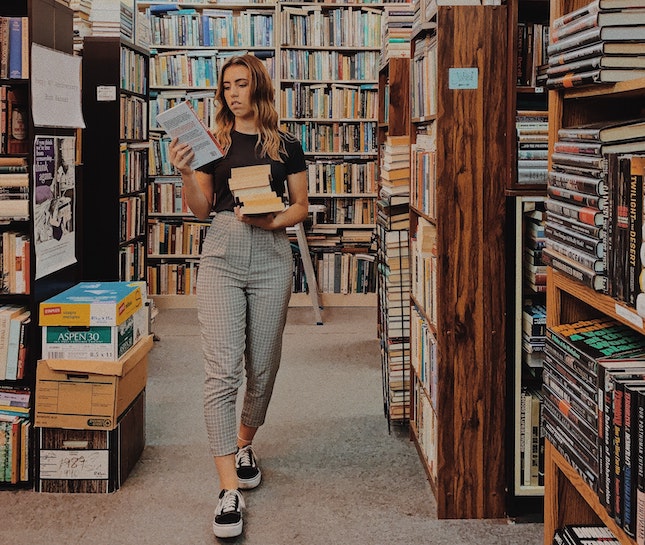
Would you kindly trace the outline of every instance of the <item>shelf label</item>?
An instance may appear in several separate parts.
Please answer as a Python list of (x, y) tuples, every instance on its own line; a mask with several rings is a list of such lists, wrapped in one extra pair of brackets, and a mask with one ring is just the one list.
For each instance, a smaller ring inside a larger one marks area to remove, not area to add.
[(116, 86), (109, 86), (105, 85), (103, 86), (97, 86), (96, 91), (97, 102), (112, 102), (116, 101), (117, 93)]
[(615, 304), (615, 311), (617, 315), (627, 320), (632, 324), (638, 328), (643, 328), (643, 318), (639, 316), (636, 312), (630, 310), (623, 306), (619, 304)]
[(478, 68), (449, 68), (449, 89), (478, 89)]

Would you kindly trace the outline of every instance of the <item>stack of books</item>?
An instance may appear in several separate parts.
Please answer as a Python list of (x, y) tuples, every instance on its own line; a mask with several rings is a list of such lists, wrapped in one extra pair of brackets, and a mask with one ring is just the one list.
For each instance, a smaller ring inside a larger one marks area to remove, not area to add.
[(588, 4), (556, 19), (552, 22), (548, 50), (549, 55), (546, 86), (550, 88), (574, 87), (600, 83), (611, 83), (645, 77), (645, 12), (641, 1), (619, 2), (615, 0), (594, 0)]
[(241, 212), (247, 215), (263, 214), (282, 211), (285, 207), (283, 200), (271, 188), (271, 168), (269, 164), (234, 168), (231, 171), (231, 177), (229, 180), (229, 187), (237, 203), (241, 205)]
[(9, 218), (16, 219), (29, 217), (29, 175), (27, 171), (27, 165), (25, 157), (0, 157), (0, 218)]
[(634, 307), (641, 289), (638, 279), (642, 269), (639, 251), (642, 243), (642, 194), (643, 160), (637, 153), (645, 151), (645, 118), (615, 122), (604, 122), (572, 127), (564, 127), (559, 130), (552, 155), (552, 168), (549, 173), (546, 228), (547, 244), (544, 253), (545, 261), (565, 274)]
[(546, 111), (518, 111), (516, 118), (517, 146), (517, 184), (545, 184), (547, 180), (548, 150), (548, 116)]
[(382, 38), (381, 51), (381, 63), (385, 63), (390, 58), (410, 58), (411, 52), (411, 38), (414, 16), (414, 7), (410, 4), (399, 3), (401, 4), (385, 5), (384, 12), (381, 21), (381, 34)]
[(637, 526), (645, 524), (645, 509), (637, 509), (636, 495), (645, 491), (635, 476), (642, 475), (644, 461), (645, 401), (645, 337), (639, 332), (610, 318), (604, 317), (555, 326), (547, 329), (547, 339), (543, 383), (544, 404), (542, 416), (546, 437), (597, 494), (600, 502), (615, 521), (630, 536), (635, 537)]
[(621, 542), (612, 533), (610, 529), (603, 525), (567, 525), (556, 531), (553, 541), (554, 545), (594, 545), (598, 544), (607, 545), (617, 545)]
[(525, 288), (532, 293), (542, 293), (546, 292), (546, 266), (542, 259), (542, 253), (546, 243), (544, 223), (545, 217), (545, 211), (537, 209), (525, 215), (524, 249), (523, 262), (523, 275)]
[(90, 20), (92, 5), (92, 0), (72, 0), (70, 3), (70, 8), (74, 10), (73, 26), (74, 36), (74, 50), (77, 52), (81, 51), (83, 46), (83, 38), (92, 34), (92, 24)]
[(411, 168), (410, 170), (411, 158), (410, 137), (407, 135), (399, 136), (387, 136), (381, 148), (380, 173), (380, 181), (381, 191), (388, 195), (409, 195)]
[(29, 448), (31, 428), (30, 411), (30, 391), (25, 388), (6, 386), (0, 386), (0, 482), (14, 484), (29, 481), (31, 469), (29, 466), (30, 456)]

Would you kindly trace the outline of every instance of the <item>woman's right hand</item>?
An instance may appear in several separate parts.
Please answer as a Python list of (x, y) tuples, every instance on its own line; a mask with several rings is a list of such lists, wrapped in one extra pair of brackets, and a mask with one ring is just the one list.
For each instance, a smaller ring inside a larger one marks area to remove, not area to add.
[(192, 174), (193, 170), (190, 165), (194, 157), (194, 153), (190, 145), (183, 143), (179, 143), (177, 137), (171, 140), (169, 147), (169, 158), (172, 165), (183, 175), (188, 175)]

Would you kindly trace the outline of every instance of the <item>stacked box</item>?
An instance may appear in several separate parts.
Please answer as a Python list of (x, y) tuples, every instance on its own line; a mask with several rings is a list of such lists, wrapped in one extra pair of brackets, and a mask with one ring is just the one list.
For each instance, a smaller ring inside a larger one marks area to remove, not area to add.
[(37, 430), (36, 490), (40, 492), (67, 493), (112, 493), (120, 488), (137, 462), (145, 445), (145, 390), (143, 390), (121, 416), (115, 428), (111, 430), (81, 430), (58, 428), (41, 428)]

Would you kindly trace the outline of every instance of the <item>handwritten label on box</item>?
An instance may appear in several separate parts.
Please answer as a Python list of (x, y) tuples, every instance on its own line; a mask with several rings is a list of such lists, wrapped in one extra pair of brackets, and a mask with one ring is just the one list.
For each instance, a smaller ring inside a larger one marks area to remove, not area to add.
[(63, 479), (67, 480), (71, 479), (75, 480), (86, 479), (108, 479), (109, 471), (109, 450), (53, 450), (43, 449), (40, 455), (40, 479)]
[(449, 89), (478, 89), (478, 68), (449, 68)]

